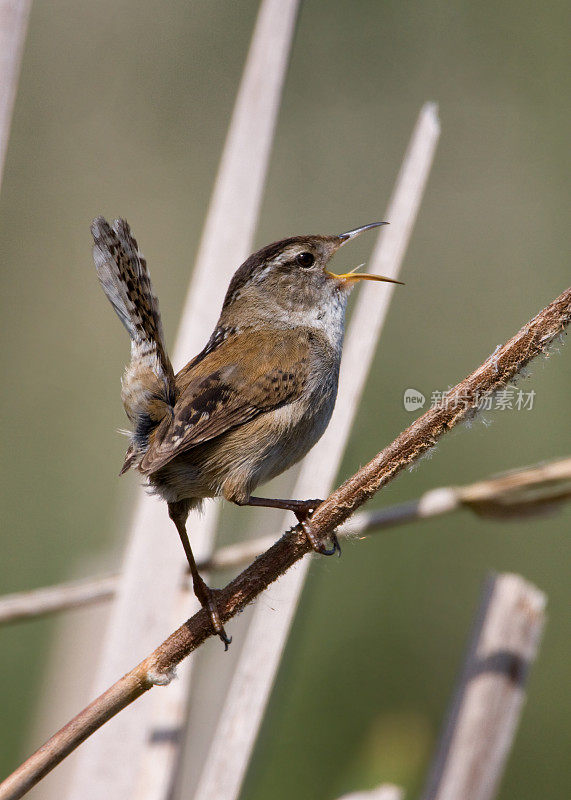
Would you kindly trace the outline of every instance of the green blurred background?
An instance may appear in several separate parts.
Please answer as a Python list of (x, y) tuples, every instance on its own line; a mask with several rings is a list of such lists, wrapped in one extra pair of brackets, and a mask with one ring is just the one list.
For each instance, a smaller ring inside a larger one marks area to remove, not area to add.
[[(137, 480), (116, 478), (125, 442), (113, 430), (124, 425), (118, 382), (128, 351), (127, 339), (97, 285), (91, 262), (88, 223), (97, 214), (128, 217), (149, 261), (171, 345), (258, 7), (256, 0), (173, 2), (82, 2), (37, 0), (32, 8), (0, 206), (3, 446), (1, 453), (3, 545), (0, 566), (0, 593), (22, 590), (89, 573), (91, 563), (114, 568), (121, 562), (121, 533)], [(299, 18), (256, 244), (303, 232), (337, 232), (382, 217), (419, 107), (426, 100), (438, 101), (443, 135), (404, 268), (405, 288), (397, 290), (339, 480), (347, 476), (411, 422), (402, 405), (403, 390), (414, 386), (426, 395), (454, 384), (568, 285), (568, 6), (562, 2), (385, 2), (306, 0)], [(508, 523), (482, 521), (466, 513), (397, 529), (345, 547), (341, 561), (315, 560), (243, 794), (251, 800), (309, 797), (326, 800), (347, 791), (394, 780), (413, 797), (419, 791), (452, 687), (484, 576), (489, 569), (520, 572), (549, 595), (549, 620), (500, 797), (526, 799), (571, 797), (570, 741), (568, 532), (569, 509), (555, 517)], [(495, 472), (570, 453), (571, 353), (565, 347), (533, 365), (521, 388), (537, 391), (533, 411), (497, 412), (444, 438), (433, 457), (403, 475), (371, 503), (375, 508), (416, 497), (428, 488), (478, 479)], [(56, 625), (53, 620), (0, 629), (1, 774), (8, 772), (27, 752), (43, 671)], [(362, 238), (350, 253), (354, 263), (366, 259), (373, 240)]]

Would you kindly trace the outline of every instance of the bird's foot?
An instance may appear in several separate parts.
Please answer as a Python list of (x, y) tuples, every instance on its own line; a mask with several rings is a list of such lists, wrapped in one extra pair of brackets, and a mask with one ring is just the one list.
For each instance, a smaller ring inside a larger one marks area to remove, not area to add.
[(221, 622), (215, 597), (219, 590), (213, 590), (201, 579), (200, 583), (194, 581), (194, 592), (202, 606), (207, 610), (210, 616), (212, 626), (214, 631), (219, 637), (224, 644), (225, 652), (233, 639), (227, 635)]
[(323, 540), (315, 534), (310, 521), (311, 514), (322, 501), (320, 500), (309, 500), (305, 501), (298, 501), (300, 506), (294, 511), (313, 550), (321, 555), (330, 556), (336, 554), (341, 556), (341, 550), (337, 535), (334, 531), (330, 536), (332, 547), (328, 548)]
[(338, 538), (335, 532), (331, 533), (329, 537), (332, 543), (332, 547), (328, 548), (322, 539), (316, 535), (312, 528), (311, 523), (308, 519), (305, 519), (300, 521), (303, 530), (313, 550), (321, 555), (330, 556), (336, 554), (339, 556), (341, 555), (341, 550)]

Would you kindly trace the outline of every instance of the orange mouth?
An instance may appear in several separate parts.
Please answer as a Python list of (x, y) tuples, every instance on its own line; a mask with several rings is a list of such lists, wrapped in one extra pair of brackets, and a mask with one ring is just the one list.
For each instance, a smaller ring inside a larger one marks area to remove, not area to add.
[[(364, 265), (360, 265), (353, 270), (347, 273), (341, 274), (336, 274), (326, 270), (325, 271), (328, 276), (347, 282), (352, 282), (360, 280), (366, 280), (392, 283), (396, 284), (405, 285), (401, 281), (385, 276), (381, 276), (369, 273), (358, 273), (355, 270)], [(387, 222), (374, 222), (339, 235), (340, 242), (339, 247), (343, 246), (349, 241), (355, 238), (365, 231), (388, 224)]]

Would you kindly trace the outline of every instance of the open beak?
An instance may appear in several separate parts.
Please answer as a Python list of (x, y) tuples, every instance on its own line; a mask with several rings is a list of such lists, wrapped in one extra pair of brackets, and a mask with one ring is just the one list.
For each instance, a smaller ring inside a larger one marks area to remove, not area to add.
[[(360, 280), (367, 280), (393, 283), (403, 285), (403, 282), (397, 280), (389, 277), (376, 275), (371, 273), (360, 273), (353, 271), (343, 274), (335, 274), (325, 269), (327, 275), (334, 278), (348, 282), (352, 282)], [(339, 247), (343, 246), (349, 241), (355, 238), (365, 231), (387, 224), (386, 222), (375, 222), (341, 234), (338, 237), (340, 241)]]

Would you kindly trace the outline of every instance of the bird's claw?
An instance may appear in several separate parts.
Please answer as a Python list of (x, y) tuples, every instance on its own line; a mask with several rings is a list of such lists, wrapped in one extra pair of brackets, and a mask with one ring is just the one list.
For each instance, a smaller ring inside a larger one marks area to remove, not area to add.
[(337, 554), (340, 558), (341, 553), (341, 549), (336, 532), (331, 533), (330, 537), (332, 544), (332, 548), (327, 548), (323, 540), (318, 537), (313, 530), (310, 522), (305, 518), (301, 523), (302, 528), (313, 550), (322, 555), (329, 556)]
[(332, 555), (337, 554), (338, 557), (341, 557), (341, 549), (339, 541), (335, 530), (330, 536), (333, 546), (330, 553)]
[(221, 621), (215, 599), (218, 590), (214, 590), (203, 583), (200, 589), (200, 594), (198, 594), (196, 585), (195, 592), (203, 607), (208, 611), (214, 632), (218, 635), (224, 645), (225, 653), (233, 639), (227, 635)]
[(330, 556), (336, 554), (341, 556), (341, 550), (337, 535), (334, 531), (329, 537), (332, 543), (332, 547), (328, 549), (322, 539), (315, 534), (311, 525), (310, 518), (313, 512), (323, 501), (320, 499), (314, 499), (305, 501), (298, 501), (295, 513), (310, 544), (313, 550), (321, 555)]

